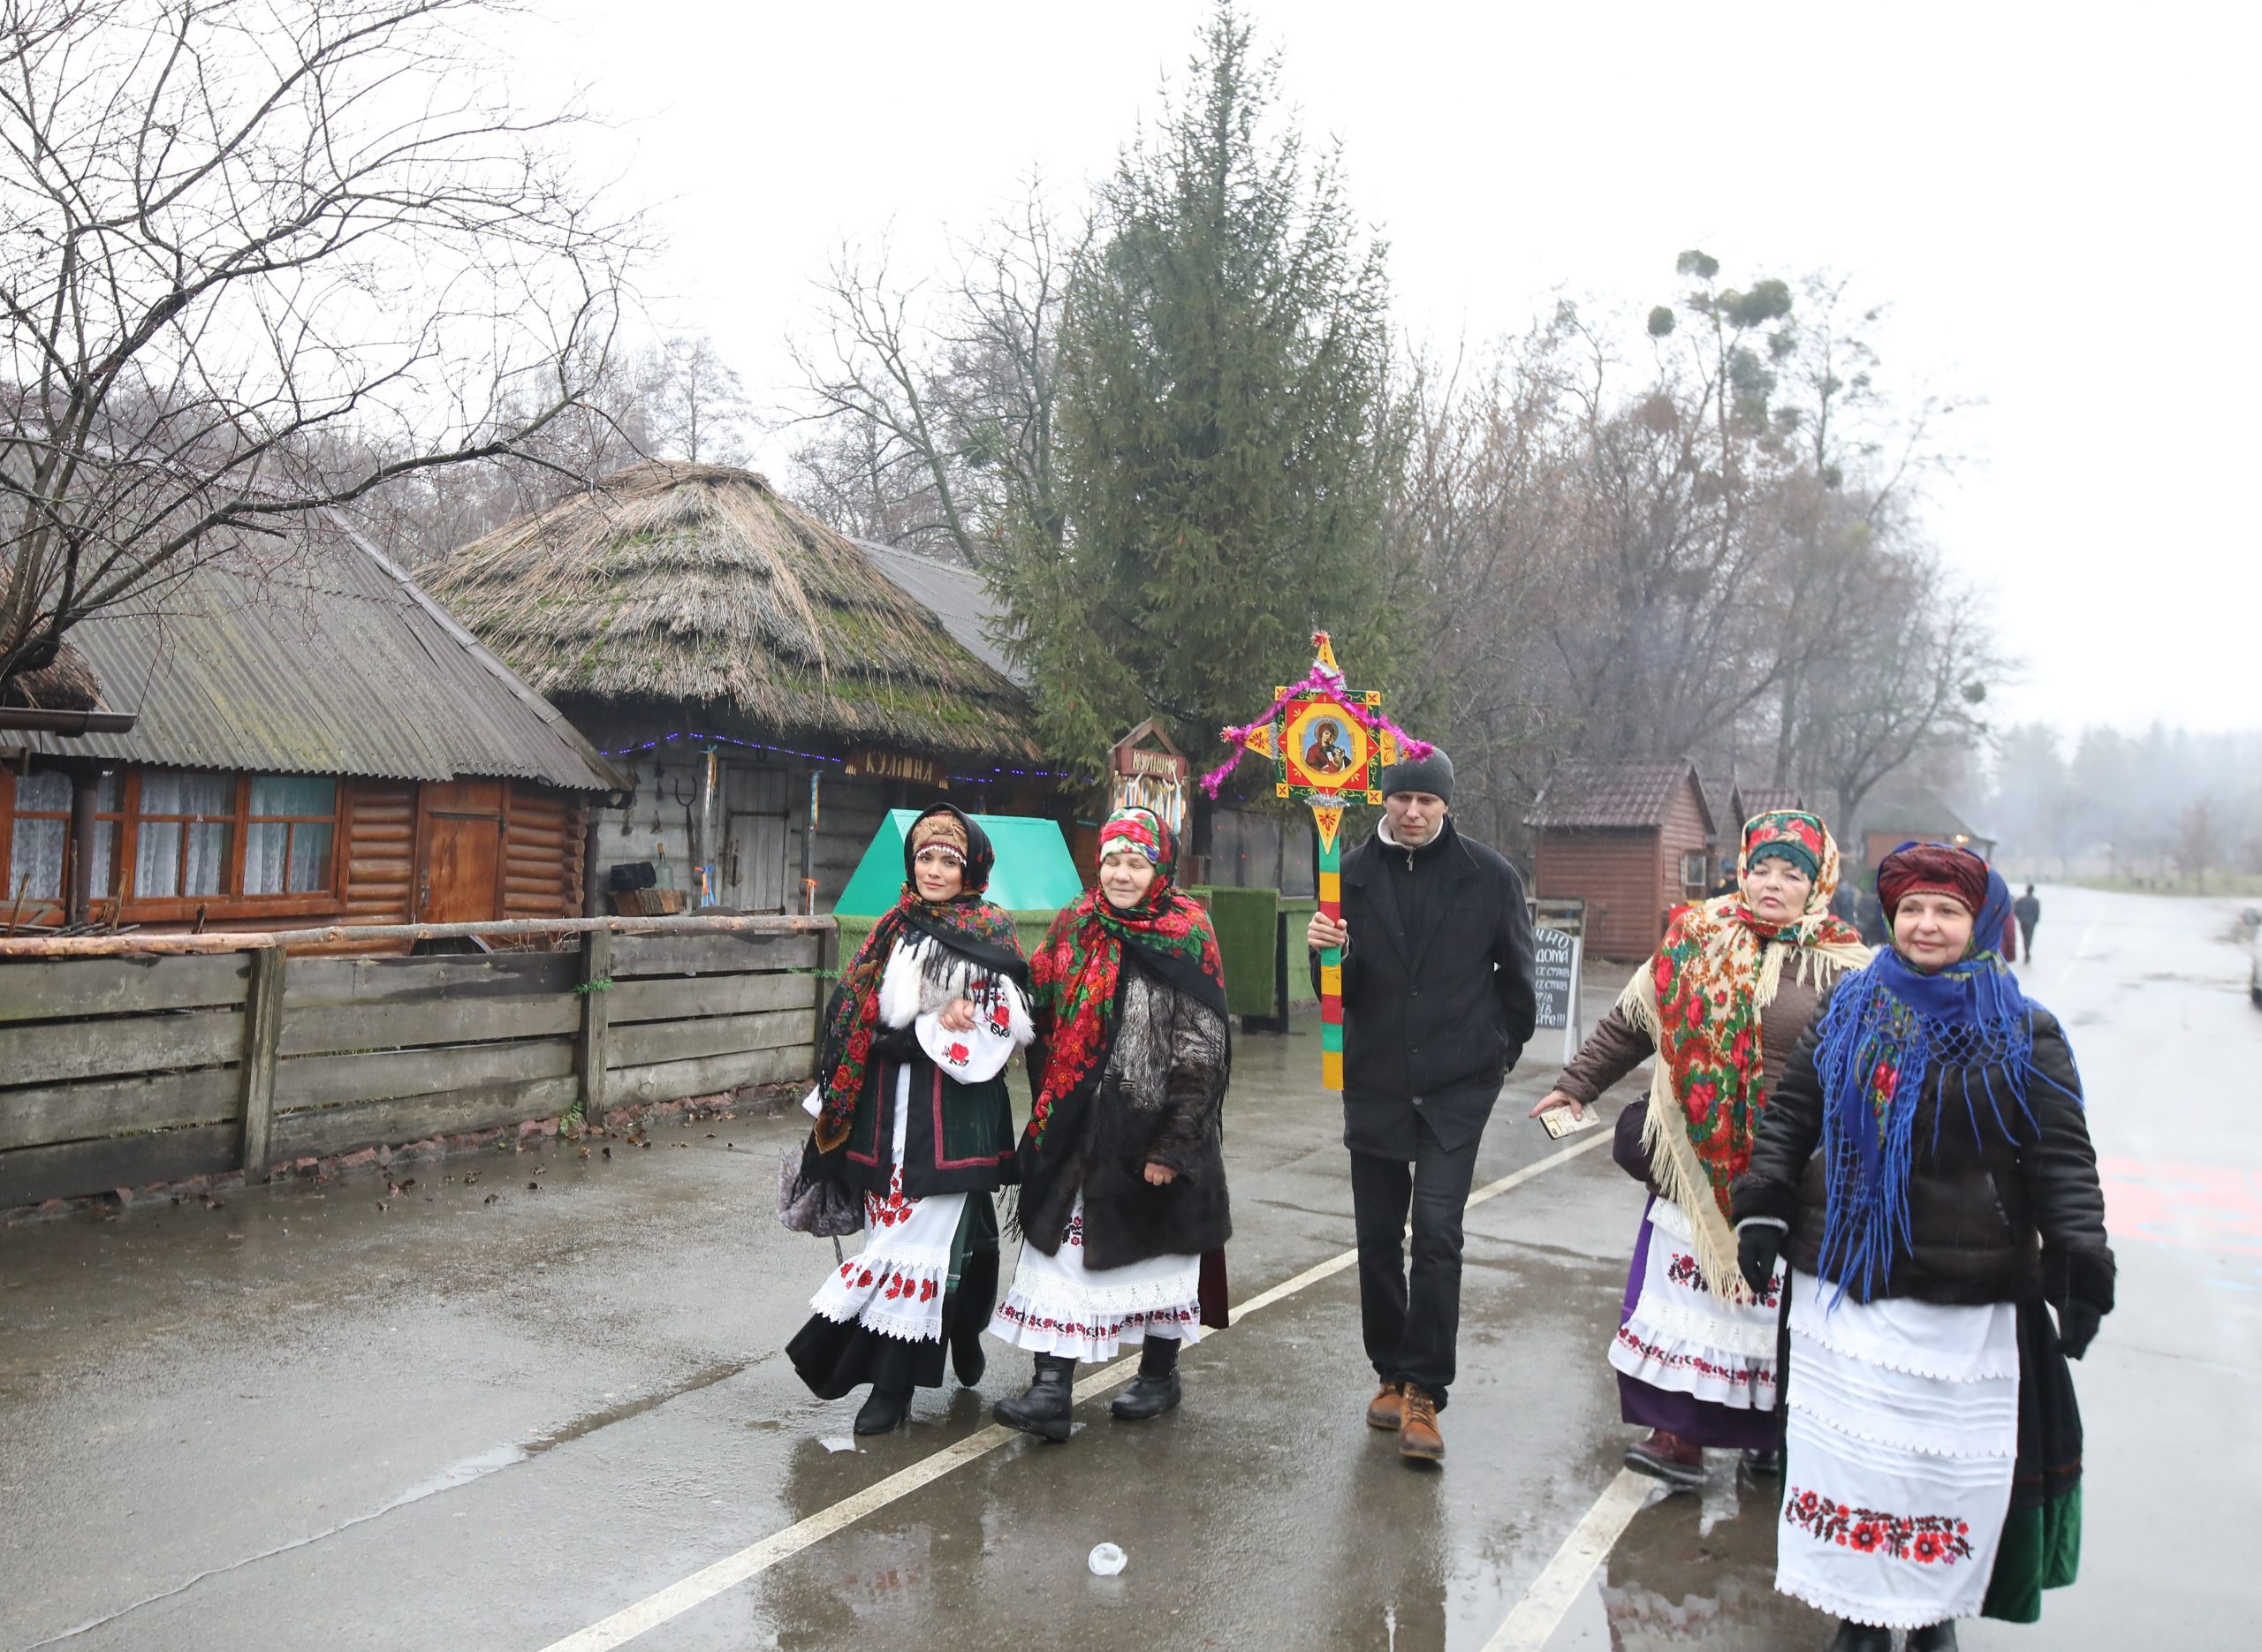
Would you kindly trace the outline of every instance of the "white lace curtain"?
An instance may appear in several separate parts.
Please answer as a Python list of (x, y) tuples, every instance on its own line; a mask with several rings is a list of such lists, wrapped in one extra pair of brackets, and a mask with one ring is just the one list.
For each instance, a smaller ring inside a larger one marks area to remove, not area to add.
[(134, 893), (141, 898), (212, 896), (224, 891), (232, 825), (234, 784), (229, 776), (146, 771), (140, 778)]
[(247, 896), (320, 893), (330, 887), (330, 860), (334, 828), (325, 821), (262, 818), (278, 816), (333, 816), (336, 812), (336, 782), (326, 778), (295, 777), (259, 777), (252, 781), (245, 856), (244, 892)]

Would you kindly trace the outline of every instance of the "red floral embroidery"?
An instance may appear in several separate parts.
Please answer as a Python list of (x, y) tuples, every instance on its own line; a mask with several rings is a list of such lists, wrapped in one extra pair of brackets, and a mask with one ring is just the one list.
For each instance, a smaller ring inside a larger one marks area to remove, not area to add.
[(1867, 1554), (1881, 1552), (1894, 1558), (1912, 1560), (1919, 1564), (1951, 1565), (1973, 1557), (1967, 1522), (1947, 1514), (1901, 1515), (1867, 1508), (1853, 1508), (1809, 1490), (1793, 1488), (1784, 1507), (1785, 1522), (1805, 1531), (1818, 1542), (1832, 1542)]
[(1643, 1339), (1627, 1327), (1621, 1327), (1615, 1339), (1644, 1361), (1694, 1373), (1739, 1385), (1748, 1384), (1772, 1390), (1777, 1381), (1773, 1370), (1765, 1365), (1742, 1369), (1721, 1365), (1696, 1353), (1671, 1351), (1660, 1345)]
[[(1668, 1266), (1667, 1274), (1668, 1283), (1686, 1287), (1698, 1292), (1709, 1292), (1710, 1287), (1696, 1259), (1691, 1255), (1675, 1251)], [(1780, 1297), (1772, 1281), (1766, 1292), (1755, 1300), (1759, 1307), (1772, 1307), (1779, 1306)]]
[(969, 1059), (968, 1047), (963, 1042), (954, 1042), (947, 1047), (945, 1053), (947, 1057), (953, 1065), (967, 1065)]

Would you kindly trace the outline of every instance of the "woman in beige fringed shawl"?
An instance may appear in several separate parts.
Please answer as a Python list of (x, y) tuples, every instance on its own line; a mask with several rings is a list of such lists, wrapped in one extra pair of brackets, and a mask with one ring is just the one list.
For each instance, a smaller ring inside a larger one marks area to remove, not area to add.
[(1839, 879), (1839, 852), (1819, 818), (1802, 811), (1769, 811), (1745, 826), (1735, 892), (1677, 910), (1661, 944), (1532, 1114), (1561, 1105), (1583, 1110), (1643, 1060), (1657, 1057), (1650, 1094), (1618, 1120), (1615, 1157), (1651, 1192), (1635, 1248), (1620, 1327), (1608, 1355), (1619, 1375), (1622, 1418), (1651, 1431), (1627, 1451), (1628, 1466), (1681, 1486), (1703, 1482), (1704, 1446), (1743, 1449), (1757, 1465), (1771, 1463), (1779, 1436), (1775, 1406), (1778, 1289), (1755, 1299), (1739, 1277), (1727, 1190), (1747, 1163), (1767, 1092), (1841, 973), (1867, 962), (1871, 950), (1828, 909)]

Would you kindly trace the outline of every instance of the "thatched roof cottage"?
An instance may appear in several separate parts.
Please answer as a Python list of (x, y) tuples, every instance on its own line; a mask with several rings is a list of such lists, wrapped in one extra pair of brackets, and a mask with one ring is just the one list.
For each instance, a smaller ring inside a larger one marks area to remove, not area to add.
[[(605, 817), (598, 835), (600, 864), (653, 863), (663, 883), (740, 911), (793, 911), (830, 908), (887, 809), (947, 799), (988, 813), (1046, 813), (1054, 789), (1042, 764), (1023, 690), (963, 642), (871, 554), (786, 500), (758, 474), (732, 467), (650, 461), (458, 549), (429, 579), (434, 595), (637, 781), (635, 799)], [(971, 576), (930, 565), (922, 576), (972, 587)]]

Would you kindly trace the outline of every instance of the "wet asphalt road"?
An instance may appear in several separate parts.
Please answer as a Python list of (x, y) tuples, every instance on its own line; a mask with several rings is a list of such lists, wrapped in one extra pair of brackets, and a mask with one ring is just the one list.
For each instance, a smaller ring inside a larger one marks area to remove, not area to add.
[[(812, 1402), (778, 1353), (830, 1258), (829, 1246), (779, 1231), (770, 1216), (777, 1154), (799, 1138), (795, 1120), (743, 1117), (664, 1128), (607, 1159), (553, 1147), (394, 1167), (418, 1185), (390, 1195), (383, 1175), (226, 1195), (222, 1209), (158, 1204), (0, 1228), (0, 1648), (542, 1648), (978, 1432), (1027, 1368), (996, 1345), (981, 1392), (922, 1392), (909, 1428), (838, 1453), (856, 1401)], [(1371, 1382), (1357, 1347), (1355, 1275), (1326, 1276), (1188, 1353), (1185, 1407), (1152, 1425), (1116, 1425), (1096, 1401), (1065, 1449), (1016, 1437), (629, 1641), (646, 1649), (968, 1646), (1482, 1648), (1615, 1474), (1627, 1439), (1604, 1358), (1641, 1198), (1599, 1149), (1555, 1163), (1471, 1211), (1461, 1349), (1442, 1472), (1411, 1470), (1360, 1419)], [(2120, 1262), (2122, 1306), (2076, 1374), (2090, 1437), (2084, 1575), (2033, 1629), (1967, 1625), (1967, 1648), (2220, 1648), (2250, 1644), (2262, 1417), (2262, 1014), (2248, 1006), (2231, 903), (2046, 890), (2040, 962), (2022, 968), (2030, 991), (2068, 1019), (2089, 1087)], [(1572, 1602), (1547, 1648), (1818, 1649), (1831, 1625), (1771, 1590), (1775, 1491), (1719, 1454), (1703, 1495), (1653, 1496)], [(1227, 1138), (1239, 1228), (1230, 1258), (1239, 1301), (1340, 1254), (1352, 1240), (1343, 1156), (1311, 1034), (1241, 1041)], [(1514, 1080), (1487, 1138), (1480, 1186), (1560, 1152), (1522, 1113), (1554, 1072), (1552, 1043)], [(1084, 1555), (1104, 1539), (1130, 1554), (1120, 1578), (1090, 1577)]]

